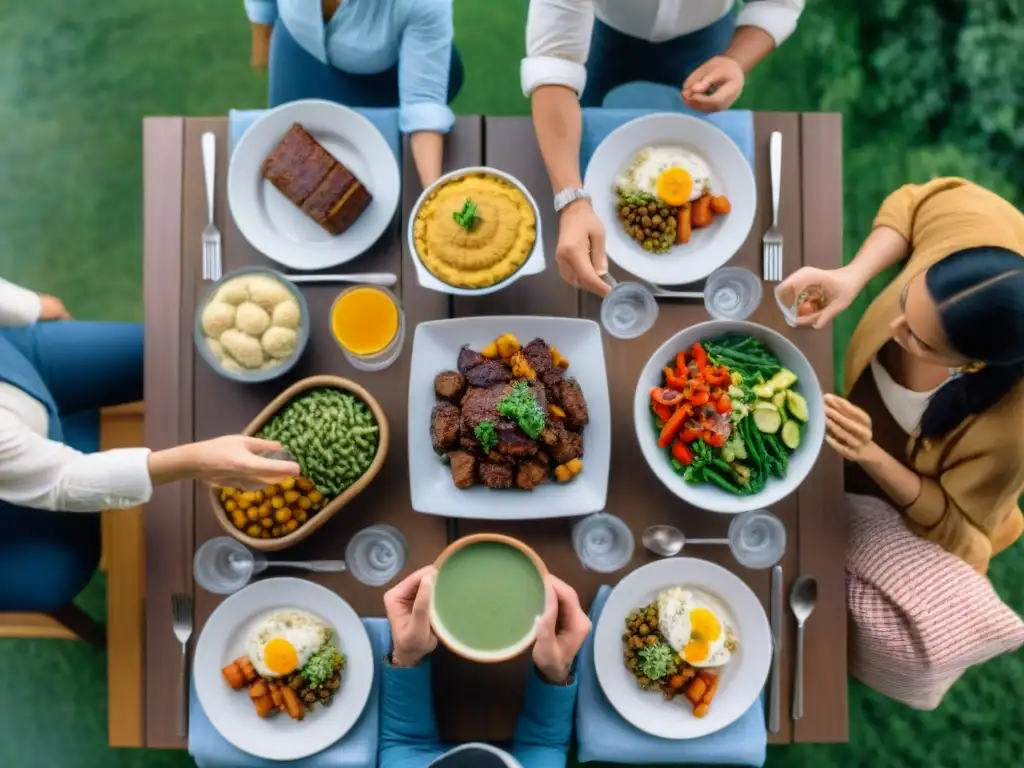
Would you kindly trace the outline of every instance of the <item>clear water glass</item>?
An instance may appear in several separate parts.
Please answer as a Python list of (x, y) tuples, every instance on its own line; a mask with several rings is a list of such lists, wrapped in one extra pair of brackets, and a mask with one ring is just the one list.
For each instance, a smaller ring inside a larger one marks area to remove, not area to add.
[(404, 312), (398, 299), (393, 292), (382, 286), (355, 285), (341, 292), (332, 305), (330, 317), (333, 324), (334, 308), (338, 301), (349, 292), (359, 289), (371, 288), (387, 295), (393, 303), (398, 313), (398, 328), (391, 340), (384, 348), (377, 352), (369, 354), (361, 354), (350, 351), (334, 337), (349, 363), (356, 369), (370, 372), (381, 371), (391, 366), (399, 357), (403, 348), (406, 330), (406, 325)]
[[(255, 491), (263, 489), (272, 484), (272, 479), (267, 479), (254, 478), (250, 479), (240, 479), (236, 481), (233, 487), (241, 491)], [(274, 460), (287, 461), (298, 463), (296, 458), (289, 450), (281, 450), (279, 451), (274, 451), (259, 453), (261, 457)]]
[(715, 271), (707, 279), (704, 291), (705, 306), (711, 317), (718, 320), (745, 320), (759, 307), (763, 297), (763, 287), (760, 279), (751, 271), (740, 267), (726, 267)]
[(248, 584), (254, 572), (255, 559), (253, 554), (245, 545), (233, 538), (224, 536), (211, 539), (201, 545), (194, 556), (193, 571), (197, 584), (207, 591), (216, 594), (232, 594)]
[(728, 540), (733, 555), (740, 564), (751, 569), (767, 569), (778, 563), (785, 552), (787, 539), (785, 527), (780, 519), (765, 509), (746, 511), (734, 517), (729, 527)]
[(584, 568), (595, 572), (608, 573), (616, 571), (626, 566), (631, 560), (635, 546), (633, 534), (627, 524), (616, 516), (602, 512), (583, 517), (573, 525), (572, 532), (573, 546)]
[(368, 586), (383, 586), (396, 577), (406, 565), (408, 558), (408, 547), (406, 539), (399, 530), (389, 525), (372, 525), (356, 533), (349, 542), (344, 555), (348, 572), (361, 583)]
[(612, 286), (612, 290), (602, 301), (600, 315), (602, 325), (609, 334), (619, 339), (633, 339), (649, 331), (654, 325), (658, 316), (658, 305), (651, 290), (639, 283), (633, 282), (618, 283), (614, 278), (606, 274), (602, 279)]

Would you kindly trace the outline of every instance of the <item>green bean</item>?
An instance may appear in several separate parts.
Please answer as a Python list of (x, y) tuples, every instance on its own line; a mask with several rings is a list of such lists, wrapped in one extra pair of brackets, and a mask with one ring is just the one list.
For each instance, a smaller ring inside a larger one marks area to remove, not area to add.
[(735, 495), (744, 495), (744, 491), (739, 487), (735, 485), (730, 481), (720, 475), (710, 467), (703, 468), (703, 478), (709, 482), (717, 486), (722, 489)]

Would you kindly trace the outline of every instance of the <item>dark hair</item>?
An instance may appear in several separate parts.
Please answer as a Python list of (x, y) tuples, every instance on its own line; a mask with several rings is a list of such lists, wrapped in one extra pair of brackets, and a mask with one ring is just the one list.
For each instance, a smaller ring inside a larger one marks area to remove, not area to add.
[(980, 371), (958, 375), (941, 387), (930, 400), (921, 421), (920, 434), (923, 438), (945, 436), (971, 415), (981, 413), (996, 404), (1024, 378), (1024, 256), (1008, 249), (997, 247), (976, 247), (955, 252), (928, 268), (925, 277), (926, 287), (938, 310), (941, 324), (952, 348), (967, 359), (985, 364)]

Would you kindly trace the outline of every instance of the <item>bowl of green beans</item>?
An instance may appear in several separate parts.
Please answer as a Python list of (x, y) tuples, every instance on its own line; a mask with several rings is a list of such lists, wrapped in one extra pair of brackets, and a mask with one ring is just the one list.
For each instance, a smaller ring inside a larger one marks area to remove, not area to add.
[(255, 549), (270, 551), (283, 549), (305, 539), (366, 488), (379, 471), (387, 454), (389, 439), (389, 429), (386, 415), (375, 398), (357, 383), (340, 377), (321, 375), (300, 380), (279, 395), (244, 429), (244, 434), (280, 442), (300, 465), (302, 477), (324, 496), (325, 504), (292, 532), (278, 538), (257, 538), (249, 536), (235, 526), (223, 506), (216, 489), (211, 489), (211, 498), (218, 521), (226, 532)]

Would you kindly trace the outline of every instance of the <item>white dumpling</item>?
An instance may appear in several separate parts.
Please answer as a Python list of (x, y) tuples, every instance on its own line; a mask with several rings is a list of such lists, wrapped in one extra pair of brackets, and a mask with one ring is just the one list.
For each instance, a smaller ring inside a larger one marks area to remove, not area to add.
[(244, 368), (257, 369), (264, 361), (264, 354), (259, 340), (236, 329), (229, 329), (221, 335), (220, 342), (224, 350), (230, 357)]
[(225, 354), (225, 355), (220, 361), (220, 366), (225, 370), (234, 373), (244, 373), (246, 369), (241, 366), (234, 360)]
[(259, 305), (249, 300), (238, 305), (235, 315), (234, 328), (253, 337), (260, 337), (270, 326), (271, 322), (270, 315)]
[(240, 304), (248, 299), (248, 293), (247, 284), (250, 278), (247, 276), (239, 276), (228, 281), (221, 286), (216, 296), (216, 300), (225, 303), (232, 305), (236, 305)]
[(224, 358), (226, 353), (224, 352), (223, 347), (217, 339), (213, 338), (207, 338), (206, 341), (208, 348), (216, 360), (220, 361)]
[(202, 313), (201, 322), (204, 333), (208, 336), (215, 339), (220, 337), (223, 332), (233, 327), (235, 323), (235, 307), (229, 304), (215, 300), (207, 304)]
[(292, 354), (297, 344), (297, 333), (291, 329), (280, 327), (270, 327), (262, 336), (262, 347), (268, 356), (280, 359), (286, 358)]
[(274, 358), (270, 358), (263, 363), (260, 367), (260, 371), (270, 370), (279, 366), (282, 365), (283, 361), (279, 359)]
[(276, 279), (265, 276), (255, 276), (250, 279), (248, 284), (249, 300), (259, 305), (268, 313), (272, 312), (276, 305), (292, 298), (291, 292)]
[(281, 327), (296, 330), (299, 328), (301, 318), (299, 306), (296, 301), (290, 299), (280, 303), (274, 307), (272, 315), (272, 325), (276, 327)]

